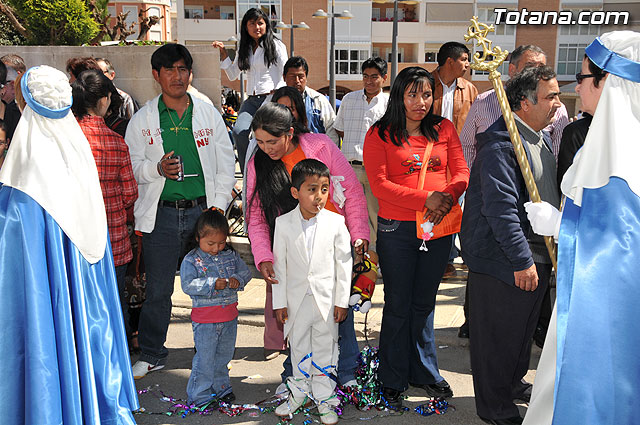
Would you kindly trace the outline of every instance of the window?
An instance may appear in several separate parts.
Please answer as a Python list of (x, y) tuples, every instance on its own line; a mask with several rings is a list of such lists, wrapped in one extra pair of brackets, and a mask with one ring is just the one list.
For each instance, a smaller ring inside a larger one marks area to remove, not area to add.
[[(404, 48), (398, 48), (397, 51), (398, 58), (398, 62), (404, 62)], [(388, 48), (386, 49), (387, 55), (386, 53), (387, 60), (388, 62), (392, 62), (392, 57), (393, 59), (392, 52), (392, 48)]]
[[(591, 35), (596, 36), (600, 34), (600, 25), (584, 24), (577, 25), (560, 25), (560, 35)], [(602, 10), (600, 9), (573, 9), (563, 8), (563, 11), (567, 10), (572, 12), (573, 18), (576, 21), (581, 11), (591, 11)]]
[(371, 13), (372, 11), (372, 20), (377, 21), (381, 20), (380, 19), (380, 8), (372, 8)]
[(220, 6), (220, 19), (227, 20), (231, 20), (235, 19), (235, 7), (233, 6)]
[(588, 44), (566, 43), (561, 43), (559, 46), (557, 64), (557, 75), (574, 75), (580, 71), (585, 49)]
[(203, 10), (203, 6), (184, 5), (184, 9), (185, 15), (185, 19), (202, 19), (204, 15)]
[[(389, 7), (391, 8), (386, 8), (386, 17), (387, 19), (392, 21), (393, 19), (393, 14), (394, 10), (393, 7)], [(403, 18), (404, 20), (404, 9), (400, 8), (398, 8), (398, 21), (401, 21)]]
[[(490, 24), (494, 24), (495, 28), (495, 35), (515, 35), (515, 25), (507, 25), (505, 24), (495, 25), (496, 15), (493, 8), (484, 8), (478, 7), (477, 11), (478, 17), (479, 22)], [(510, 8), (509, 11), (513, 11)]]
[(109, 16), (110, 14), (112, 18), (115, 18), (117, 16), (116, 11), (116, 10), (115, 6), (108, 6), (107, 9)]
[[(497, 70), (501, 75), (502, 77), (507, 76), (508, 78), (508, 70), (509, 62), (505, 60), (497, 69)], [(471, 73), (478, 76), (481, 75), (489, 75), (489, 72), (485, 71), (480, 71), (472, 70)], [(493, 60), (493, 56), (492, 55), (488, 55), (486, 61), (488, 62)]]
[(425, 52), (425, 62), (437, 62), (437, 52)]
[(348, 74), (352, 75), (361, 74), (361, 65), (369, 56), (369, 50), (364, 50), (336, 49), (335, 52), (335, 70), (336, 74)]

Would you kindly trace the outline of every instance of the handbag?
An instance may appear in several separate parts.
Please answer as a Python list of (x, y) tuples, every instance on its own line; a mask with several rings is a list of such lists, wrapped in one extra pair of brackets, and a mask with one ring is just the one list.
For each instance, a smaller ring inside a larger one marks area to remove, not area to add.
[[(439, 224), (434, 226), (428, 222), (423, 218), (426, 211), (426, 207), (421, 211), (416, 211), (416, 225), (417, 237), (425, 241), (442, 237), (457, 233), (460, 231), (462, 216), (462, 210), (459, 203), (455, 203), (447, 214), (443, 218)], [(428, 141), (422, 160), (422, 165), (418, 182), (417, 188), (421, 190), (424, 186), (428, 164), (434, 143), (433, 141)], [(447, 182), (451, 179), (447, 168)]]

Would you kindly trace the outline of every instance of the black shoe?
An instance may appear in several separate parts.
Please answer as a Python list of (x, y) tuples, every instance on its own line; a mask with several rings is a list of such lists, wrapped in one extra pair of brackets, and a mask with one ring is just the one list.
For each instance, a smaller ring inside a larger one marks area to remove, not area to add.
[(542, 349), (544, 345), (545, 339), (546, 339), (547, 329), (540, 325), (538, 325), (535, 330), (534, 332), (533, 339), (535, 343), (538, 347)]
[(523, 418), (519, 416), (515, 416), (515, 417), (504, 419), (487, 419), (480, 417), (480, 419), (484, 421), (486, 423), (496, 425), (518, 425), (523, 423)]
[(529, 403), (531, 398), (532, 390), (533, 385), (521, 379), (521, 384), (517, 385), (513, 392), (513, 400), (516, 400), (524, 402)]
[(219, 399), (219, 401), (227, 403), (231, 403), (236, 400), (236, 397), (233, 392), (231, 392), (227, 394)]
[(469, 324), (466, 320), (464, 324), (460, 326), (458, 333), (458, 337), (460, 338), (464, 338), (468, 339), (469, 337)]
[(435, 384), (425, 384), (427, 385), (410, 383), (411, 386), (424, 389), (429, 396), (438, 398), (448, 398), (453, 397), (453, 393), (449, 385), (445, 379)]
[(381, 401), (381, 407), (385, 407), (396, 410), (399, 410), (403, 408), (402, 401), (402, 394), (400, 391), (390, 388), (385, 387), (382, 392)]

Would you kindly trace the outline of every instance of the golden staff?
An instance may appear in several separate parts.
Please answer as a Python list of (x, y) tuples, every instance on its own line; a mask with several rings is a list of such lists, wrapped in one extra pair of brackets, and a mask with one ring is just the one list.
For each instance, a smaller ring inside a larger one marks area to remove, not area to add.
[[(471, 21), (468, 31), (464, 36), (465, 41), (474, 40), (483, 48), (482, 52), (476, 52), (473, 56), (473, 62), (470, 66), (473, 70), (489, 72), (489, 78), (495, 90), (497, 97), (514, 149), (519, 166), (523, 175), (526, 187), (533, 202), (541, 202), (541, 200), (517, 127), (502, 83), (501, 75), (496, 69), (501, 65), (508, 55), (508, 51), (504, 50), (497, 46), (492, 48), (492, 41), (487, 38), (487, 33), (495, 31), (494, 26), (478, 22), (478, 18), (474, 16)], [(544, 238), (553, 266), (557, 271), (556, 246), (552, 236), (545, 236)], [(490, 55), (493, 59), (489, 60)]]

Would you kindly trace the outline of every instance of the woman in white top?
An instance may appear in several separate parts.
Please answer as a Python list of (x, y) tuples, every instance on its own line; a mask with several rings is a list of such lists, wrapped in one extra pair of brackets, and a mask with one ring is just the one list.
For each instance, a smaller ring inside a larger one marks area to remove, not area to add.
[(244, 170), (246, 153), (249, 142), (250, 127), (254, 114), (264, 101), (266, 97), (276, 89), (285, 85), (283, 78), (283, 71), (284, 65), (288, 58), (286, 48), (282, 42), (274, 36), (269, 18), (261, 9), (251, 8), (244, 14), (241, 26), (241, 34), (240, 43), (234, 62), (230, 60), (222, 42), (218, 41), (213, 42), (212, 46), (220, 50), (221, 67), (225, 70), (229, 79), (233, 81), (239, 77), (242, 71), (247, 71), (247, 98), (242, 104), (232, 132), (238, 155), (240, 166)]

